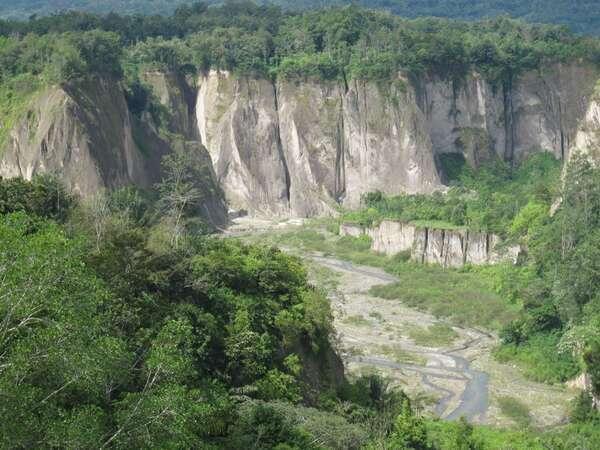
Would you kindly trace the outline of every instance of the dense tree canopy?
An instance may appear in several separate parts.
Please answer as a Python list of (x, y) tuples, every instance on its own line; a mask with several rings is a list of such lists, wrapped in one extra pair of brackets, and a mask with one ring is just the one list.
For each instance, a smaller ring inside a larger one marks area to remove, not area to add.
[[(515, 18), (521, 18), (531, 22), (567, 25), (574, 31), (594, 34), (598, 34), (600, 19), (600, 8), (597, 0), (572, 1), (566, 0), (533, 1), (509, 0), (361, 0), (355, 3), (347, 0), (330, 0), (326, 1), (306, 0), (295, 1), (289, 0), (274, 0), (267, 2), (258, 1), (255, 3), (271, 3), (290, 10), (299, 10), (327, 6), (337, 6), (354, 3), (370, 8), (385, 9), (402, 16), (411, 18), (429, 16), (473, 20), (501, 15), (508, 15)], [(104, 14), (112, 12), (123, 14), (171, 14), (180, 6), (193, 4), (194, 0), (104, 0), (100, 2), (91, 0), (17, 0), (0, 5), (0, 16), (12, 18), (26, 18), (34, 14), (46, 15), (65, 10), (77, 10)], [(212, 0), (208, 3), (221, 3)]]
[[(21, 22), (0, 22), (0, 59), (3, 78), (21, 73), (49, 73), (60, 79), (67, 80), (84, 74), (107, 73), (119, 76), (122, 67), (152, 66), (167, 69), (203, 70), (215, 68), (266, 76), (340, 78), (388, 78), (400, 70), (415, 74), (434, 72), (441, 77), (458, 78), (474, 67), (492, 81), (504, 81), (550, 61), (564, 61), (576, 58), (596, 62), (600, 61), (600, 47), (598, 41), (573, 35), (564, 28), (552, 26), (535, 26), (503, 18), (473, 23), (433, 19), (406, 20), (386, 13), (367, 10), (352, 6), (299, 14), (285, 13), (273, 6), (257, 6), (251, 3), (232, 3), (210, 8), (201, 3), (175, 11), (173, 16), (121, 16), (114, 14), (103, 16), (73, 12)], [(119, 46), (126, 47), (122, 58)]]

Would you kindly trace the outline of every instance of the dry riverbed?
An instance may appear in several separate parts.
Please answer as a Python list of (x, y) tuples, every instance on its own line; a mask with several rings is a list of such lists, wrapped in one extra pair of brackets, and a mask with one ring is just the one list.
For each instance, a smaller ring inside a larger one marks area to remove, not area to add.
[[(473, 422), (503, 426), (513, 425), (520, 420), (537, 427), (547, 427), (565, 422), (567, 406), (574, 393), (561, 386), (551, 386), (526, 380), (517, 368), (499, 363), (492, 358), (491, 351), (498, 343), (497, 337), (482, 330), (453, 326), (428, 314), (406, 306), (399, 301), (382, 299), (369, 294), (370, 287), (402, 281), (380, 269), (357, 265), (322, 254), (300, 252), (296, 249), (286, 249), (301, 255), (307, 262), (314, 283), (323, 286), (328, 292), (331, 300), (338, 345), (347, 373), (351, 376), (374, 372), (384, 375), (410, 395), (421, 409), (429, 413), (451, 420), (464, 416)], [(266, 221), (253, 223), (249, 231), (253, 241), (260, 241), (260, 235), (289, 227), (289, 223), (274, 224)], [(521, 418), (514, 418), (506, 404), (520, 406)]]

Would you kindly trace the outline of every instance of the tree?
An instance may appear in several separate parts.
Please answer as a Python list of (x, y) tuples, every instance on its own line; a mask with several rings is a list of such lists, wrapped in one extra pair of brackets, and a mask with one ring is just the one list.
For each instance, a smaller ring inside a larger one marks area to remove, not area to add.
[(196, 162), (190, 153), (179, 152), (163, 157), (163, 167), (164, 173), (163, 180), (157, 186), (160, 196), (161, 209), (168, 219), (171, 232), (171, 245), (177, 249), (186, 232), (186, 217), (198, 208), (202, 199), (202, 193), (199, 189), (196, 171), (197, 167)]
[(423, 420), (412, 412), (409, 404), (406, 400), (401, 414), (397, 418), (395, 424), (394, 429), (390, 437), (390, 444), (393, 448), (419, 450), (425, 450), (429, 449), (427, 438), (427, 432)]
[(84, 248), (80, 243), (68, 240), (57, 225), (31, 218), (22, 213), (0, 216), (0, 419), (5, 424), (0, 437), (0, 445), (4, 447), (25, 446), (37, 446), (42, 442), (53, 442), (58, 446), (72, 445), (77, 446), (96, 439), (107, 431), (106, 407), (113, 400), (117, 388), (128, 382), (133, 358), (123, 341), (106, 333), (107, 324), (102, 311), (109, 294), (103, 285), (83, 262)]

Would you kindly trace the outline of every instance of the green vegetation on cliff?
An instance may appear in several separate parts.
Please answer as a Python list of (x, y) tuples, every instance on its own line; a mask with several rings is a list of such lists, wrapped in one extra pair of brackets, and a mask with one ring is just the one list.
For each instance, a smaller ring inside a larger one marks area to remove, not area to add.
[(213, 69), (229, 70), (241, 75), (301, 80), (306, 78), (333, 79), (344, 82), (350, 79), (395, 80), (400, 84), (399, 71), (418, 80), (428, 76), (444, 78), (458, 85), (471, 70), (477, 70), (499, 89), (509, 89), (516, 78), (526, 71), (539, 69), (546, 64), (574, 61), (584, 64), (600, 63), (600, 41), (574, 35), (559, 27), (527, 24), (505, 18), (500, 18), (472, 23), (429, 18), (412, 20), (353, 6), (291, 14), (272, 6), (257, 6), (251, 3), (228, 3), (217, 8), (199, 4), (177, 10), (172, 16), (121, 16), (114, 14), (103, 16), (77, 12), (64, 13), (22, 21), (0, 21), (0, 147), (6, 139), (11, 126), (23, 117), (33, 96), (49, 85), (66, 84), (100, 77), (121, 80), (131, 110), (136, 116), (148, 110), (159, 129), (163, 112), (144, 75), (152, 71), (170, 72), (182, 77)]
[[(400, 70), (413, 74), (428, 72), (452, 79), (458, 79), (474, 67), (492, 81), (507, 83), (524, 71), (535, 69), (548, 62), (580, 59), (596, 62), (600, 61), (600, 48), (598, 42), (590, 38), (578, 37), (559, 27), (527, 24), (505, 18), (500, 18), (473, 23), (430, 18), (407, 20), (386, 13), (363, 9), (354, 6), (291, 14), (272, 6), (257, 6), (251, 3), (228, 3), (223, 6), (209, 8), (201, 3), (178, 10), (171, 16), (119, 16), (115, 14), (103, 16), (72, 12), (20, 22), (0, 21), (0, 34), (18, 40), (30, 34), (41, 36), (67, 33), (67, 40), (77, 40), (78, 33), (100, 30), (117, 34), (125, 46), (132, 47), (127, 53), (133, 60), (170, 69), (185, 67), (193, 70), (222, 69), (244, 73), (290, 77), (351, 78), (391, 78)], [(99, 64), (96, 68), (90, 63), (82, 68), (91, 71), (112, 65), (103, 63), (104, 56), (113, 54), (111, 46), (86, 47), (78, 51), (82, 57), (96, 52)], [(74, 44), (81, 46), (90, 40), (88, 35)], [(69, 58), (78, 55), (69, 51)], [(19, 52), (12, 54), (19, 59)], [(49, 61), (42, 58), (40, 64)]]
[(388, 197), (376, 192), (365, 195), (363, 199), (364, 206), (361, 210), (348, 212), (344, 215), (343, 220), (367, 226), (385, 219), (391, 219), (439, 228), (466, 228), (478, 231), (491, 232), (516, 239), (525, 238), (531, 230), (539, 225), (547, 215), (554, 200), (558, 194), (561, 168), (561, 163), (548, 153), (540, 153), (532, 156), (513, 169), (506, 163), (497, 160), (486, 164), (475, 170), (469, 166), (461, 155), (449, 154), (441, 155), (442, 169), (448, 179), (450, 187), (447, 193), (435, 193), (431, 195), (402, 195), (394, 197)]

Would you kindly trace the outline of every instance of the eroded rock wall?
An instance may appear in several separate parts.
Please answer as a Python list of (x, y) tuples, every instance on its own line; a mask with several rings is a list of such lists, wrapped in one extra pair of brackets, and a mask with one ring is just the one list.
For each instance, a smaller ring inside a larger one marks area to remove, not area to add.
[(423, 116), (415, 101), (415, 93), (403, 83), (381, 86), (376, 83), (353, 81), (347, 86), (341, 82), (291, 81), (281, 80), (275, 83), (267, 80), (238, 77), (226, 72), (211, 71), (201, 77), (196, 111), (201, 138), (211, 154), (217, 175), (232, 206), (258, 215), (299, 216), (303, 217), (331, 213), (339, 203), (350, 208), (358, 206), (362, 195), (376, 190), (392, 195), (407, 192), (430, 192), (441, 187), (428, 134), (425, 129)]
[(216, 226), (226, 222), (226, 209), (214, 176), (211, 160), (206, 151), (190, 130), (189, 121), (195, 125), (195, 113), (186, 107), (185, 87), (177, 77), (153, 72), (146, 81), (156, 89), (155, 93), (169, 113), (169, 124), (161, 124), (180, 138), (172, 141), (158, 132), (159, 124), (154, 123), (150, 117), (136, 117), (130, 112), (120, 83), (114, 80), (101, 78), (60, 86), (50, 86), (35, 96), (22, 117), (10, 131), (6, 142), (0, 150), (0, 176), (30, 179), (37, 174), (49, 173), (58, 176), (69, 189), (83, 197), (91, 196), (103, 189), (114, 189), (129, 185), (150, 188), (162, 178), (161, 161), (164, 156), (176, 150), (192, 153), (196, 163), (206, 168), (202, 183), (204, 203), (202, 208), (204, 217)]
[(521, 249), (517, 246), (503, 246), (499, 237), (492, 234), (475, 232), (464, 230), (447, 230), (416, 226), (398, 221), (384, 220), (378, 225), (366, 228), (351, 224), (341, 224), (340, 229), (340, 234), (356, 237), (367, 234), (372, 239), (371, 250), (392, 256), (404, 252), (410, 251), (411, 259), (416, 262), (426, 264), (436, 264), (446, 267), (461, 267), (467, 264), (478, 265), (493, 264), (505, 261), (516, 263)]
[(523, 75), (509, 84), (492, 85), (476, 72), (454, 82), (431, 76), (416, 80), (400, 76), (387, 82), (298, 80), (272, 80), (236, 76), (227, 72), (211, 71), (193, 80), (174, 73), (150, 72), (141, 75), (165, 110), (167, 123), (157, 123), (148, 111), (137, 117), (129, 111), (120, 84), (106, 79), (67, 87), (51, 87), (38, 96), (27, 113), (13, 129), (0, 157), (0, 176), (29, 176), (48, 171), (61, 175), (67, 185), (85, 196), (101, 189), (133, 184), (149, 187), (160, 178), (160, 159), (178, 147), (211, 164), (213, 172), (204, 177), (211, 197), (208, 208), (223, 219), (223, 206), (218, 193), (221, 188), (231, 208), (269, 217), (305, 217), (334, 214), (338, 206), (357, 208), (364, 193), (379, 191), (391, 195), (403, 193), (427, 193), (444, 188), (438, 158), (444, 153), (461, 153), (475, 167), (496, 156), (515, 163), (535, 151), (548, 150), (562, 159), (578, 152), (600, 157), (600, 103), (594, 91), (599, 71), (583, 64), (555, 65)]
[(471, 73), (461, 81), (445, 81), (435, 76), (417, 81), (419, 97), (418, 102), (424, 113), (436, 155), (447, 153), (462, 153), (470, 164), (476, 167), (490, 158), (499, 157), (507, 161), (518, 163), (534, 152), (548, 151), (560, 159), (566, 159), (570, 148), (575, 144), (578, 128), (588, 109), (598, 77), (598, 70), (589, 65), (569, 64), (555, 64), (536, 71), (528, 72), (509, 83), (495, 85), (488, 82), (479, 73)]
[(75, 192), (84, 196), (91, 195), (103, 188), (114, 188), (133, 183), (148, 187), (153, 181), (149, 168), (155, 161), (146, 159), (133, 140), (133, 124), (122, 93), (116, 84), (108, 80), (99, 80), (70, 87), (49, 87), (33, 100), (27, 112), (11, 131), (7, 142), (1, 152), (0, 175), (6, 177), (22, 177), (28, 179), (39, 173), (55, 173)]

